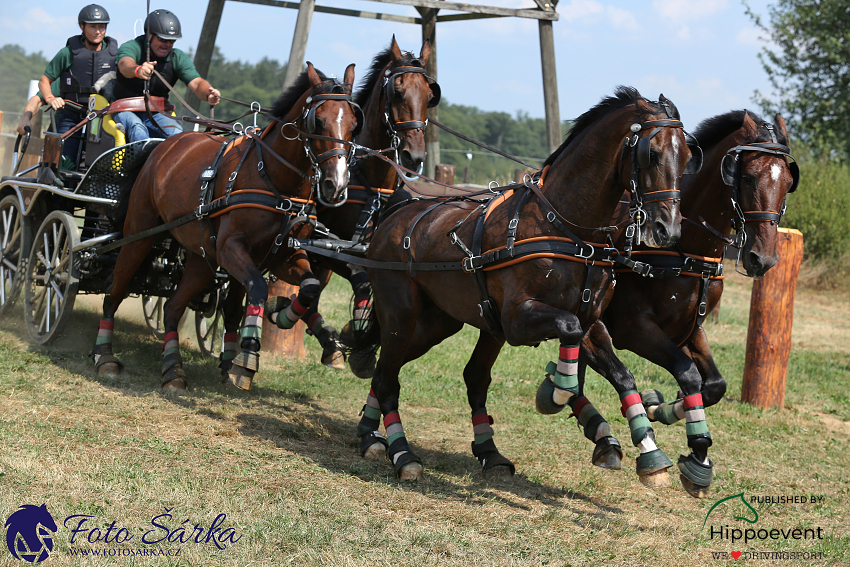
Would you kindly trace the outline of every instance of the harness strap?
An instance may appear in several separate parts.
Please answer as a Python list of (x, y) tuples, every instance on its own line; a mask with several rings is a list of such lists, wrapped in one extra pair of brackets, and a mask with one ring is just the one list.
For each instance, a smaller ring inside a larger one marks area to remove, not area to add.
[(416, 217), (408, 230), (403, 242), (403, 247), (407, 252), (409, 258), (406, 269), (411, 277), (415, 277), (416, 275), (413, 267), (415, 260), (412, 249), (411, 242), (412, 233), (419, 221), (426, 215), (434, 209), (457, 198), (452, 198), (447, 200), (442, 200), (429, 207), (423, 211)]

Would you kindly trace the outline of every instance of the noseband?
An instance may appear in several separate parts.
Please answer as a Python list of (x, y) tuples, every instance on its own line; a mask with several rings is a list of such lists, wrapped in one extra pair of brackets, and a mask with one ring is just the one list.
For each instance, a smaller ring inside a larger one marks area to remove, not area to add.
[(424, 122), (416, 120), (400, 122), (393, 121), (391, 106), (394, 90), (394, 79), (398, 76), (410, 73), (422, 74), (429, 81), (429, 86), (433, 96), (428, 103), (428, 108), (434, 107), (439, 103), (441, 96), (441, 90), (438, 83), (431, 77), (425, 74), (426, 70), (420, 66), (401, 66), (394, 68), (387, 69), (382, 84), (382, 89), (385, 101), (384, 116), (384, 121), (387, 128), (387, 132), (392, 141), (392, 147), (397, 149), (399, 142), (397, 132), (401, 130), (418, 129), (425, 129), (428, 123), (427, 116)]

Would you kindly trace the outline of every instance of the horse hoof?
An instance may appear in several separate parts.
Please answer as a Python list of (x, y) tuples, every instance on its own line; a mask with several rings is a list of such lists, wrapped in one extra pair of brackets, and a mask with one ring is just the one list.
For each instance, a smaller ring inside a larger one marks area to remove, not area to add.
[(363, 453), (363, 457), (372, 460), (385, 459), (387, 455), (387, 448), (383, 443), (377, 442), (369, 446)]
[(490, 480), (509, 479), (514, 476), (514, 472), (510, 466), (506, 465), (495, 465), (487, 469), (483, 470), (483, 474), (484, 478)]
[(357, 378), (366, 379), (371, 379), (374, 375), (376, 364), (376, 360), (374, 352), (370, 350), (368, 351), (352, 351), (349, 356), (348, 361), (352, 372)]
[(592, 464), (601, 468), (616, 470), (621, 470), (623, 453), (618, 441), (614, 438), (609, 436), (598, 440), (594, 449), (592, 460)]
[(337, 350), (333, 350), (325, 354), (324, 352), (320, 362), (324, 365), (334, 369), (345, 369), (345, 359), (344, 355), (341, 351)]
[(162, 389), (164, 392), (183, 393), (187, 392), (188, 385), (185, 378), (175, 378), (167, 382), (162, 385)]
[(535, 399), (536, 408), (539, 413), (549, 415), (558, 413), (566, 407), (566, 404), (561, 405), (556, 403), (553, 399), (555, 391), (555, 387), (550, 374), (547, 374), (538, 389)]
[(672, 483), (669, 475), (666, 469), (662, 469), (657, 471), (639, 475), (640, 482), (644, 485), (651, 488), (665, 488), (670, 487)]
[(398, 478), (401, 480), (407, 480), (418, 481), (422, 479), (424, 470), (422, 464), (417, 462), (410, 462), (402, 467), (398, 473)]
[(112, 355), (108, 354), (104, 354), (97, 357), (96, 370), (98, 375), (106, 377), (116, 377), (122, 373), (123, 369), (123, 363), (118, 359)]
[(226, 371), (226, 376), (223, 382), (228, 386), (233, 387), (239, 390), (246, 391), (250, 390), (255, 372), (234, 364), (230, 369)]
[(685, 490), (689, 494), (693, 497), (700, 499), (705, 497), (709, 494), (710, 490), (710, 486), (701, 486), (695, 484), (682, 474), (680, 474), (680, 479)]

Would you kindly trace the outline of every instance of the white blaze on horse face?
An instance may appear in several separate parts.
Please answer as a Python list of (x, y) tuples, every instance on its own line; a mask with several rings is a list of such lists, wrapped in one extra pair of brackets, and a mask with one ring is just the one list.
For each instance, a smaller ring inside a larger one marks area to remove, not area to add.
[[(332, 177), (337, 187), (341, 188), (347, 185), (348, 165), (347, 160), (340, 156), (340, 159), (335, 160), (335, 166)], [(345, 114), (344, 109), (340, 107), (337, 119), (337, 131), (341, 137), (343, 133), (342, 128), (342, 124)]]
[(777, 164), (772, 164), (771, 167), (771, 178), (774, 182), (778, 181), (780, 177), (782, 172), (782, 168)]

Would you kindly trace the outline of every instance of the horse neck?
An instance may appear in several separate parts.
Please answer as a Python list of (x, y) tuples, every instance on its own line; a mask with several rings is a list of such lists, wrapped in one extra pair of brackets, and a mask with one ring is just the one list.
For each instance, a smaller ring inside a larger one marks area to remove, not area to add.
[[(371, 149), (380, 150), (390, 148), (392, 141), (386, 127), (383, 116), (385, 109), (385, 104), (381, 104), (381, 96), (383, 89), (383, 80), (379, 79), (374, 85), (363, 109), (364, 115), (364, 124), (361, 132), (356, 139), (357, 143)], [(394, 168), (387, 162), (377, 157), (367, 157), (358, 161), (360, 172), (371, 187), (391, 188), (395, 186), (397, 178), (397, 174)], [(393, 63), (389, 63), (382, 69), (380, 77), (384, 77), (386, 71)], [(356, 185), (360, 183), (360, 179), (352, 179), (352, 184)]]
[[(684, 178), (681, 184), (681, 208), (683, 217), (700, 224), (702, 220), (722, 234), (728, 236), (732, 233), (731, 220), (735, 214), (731, 201), (731, 188), (725, 185), (720, 174), (720, 164), (726, 152), (740, 142), (740, 133), (736, 130), (712, 147), (704, 148), (704, 165), (698, 173)], [(682, 226), (682, 234), (678, 244), (687, 252), (709, 256), (716, 256), (722, 253), (724, 246), (722, 241), (705, 230), (686, 221)]]
[(633, 107), (629, 106), (602, 118), (575, 139), (554, 162), (544, 181), (543, 193), (554, 207), (569, 220), (581, 226), (590, 227), (608, 226), (622, 194), (626, 188), (619, 173), (620, 157), (628, 126), (635, 122)]
[[(311, 164), (304, 150), (304, 143), (301, 139), (289, 140), (281, 132), (283, 124), (294, 123), (297, 128), (302, 129), (303, 125), (298, 120), (310, 92), (310, 89), (302, 95), (285, 116), (281, 118), (279, 123), (274, 123), (268, 127), (273, 129), (263, 140), (276, 154), (307, 175), (312, 175)], [(294, 171), (271, 156), (267, 155), (267, 151), (263, 149), (264, 166), (270, 178), (279, 191), (284, 191), (289, 196), (304, 198), (308, 198), (311, 190), (310, 181), (302, 178)], [(256, 167), (256, 159), (249, 156), (245, 164), (253, 160)], [(290, 132), (284, 129), (288, 136), (294, 135), (294, 131)]]

